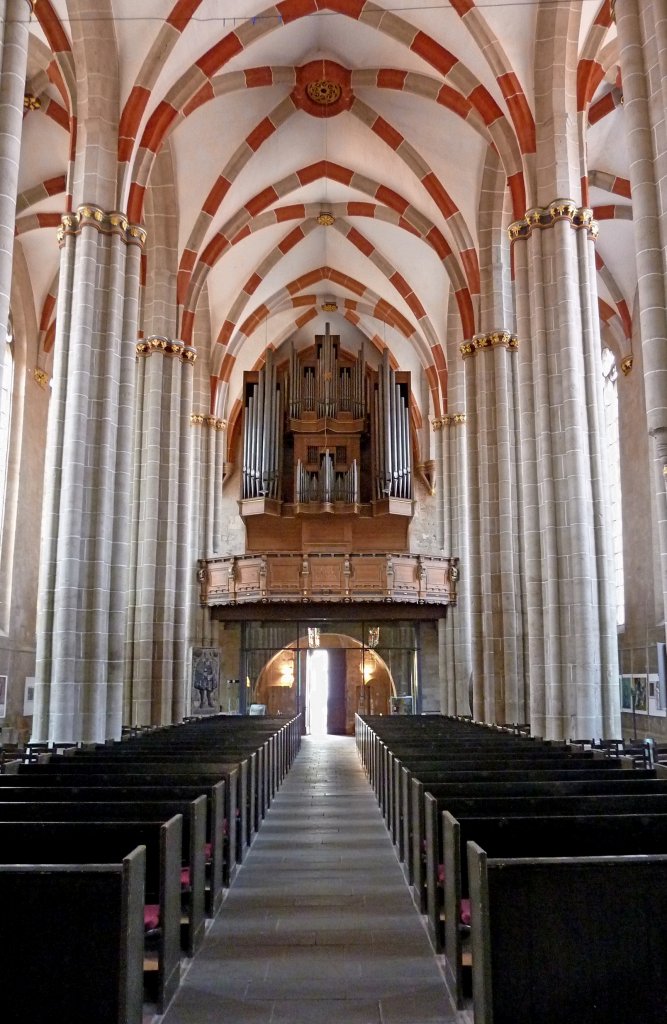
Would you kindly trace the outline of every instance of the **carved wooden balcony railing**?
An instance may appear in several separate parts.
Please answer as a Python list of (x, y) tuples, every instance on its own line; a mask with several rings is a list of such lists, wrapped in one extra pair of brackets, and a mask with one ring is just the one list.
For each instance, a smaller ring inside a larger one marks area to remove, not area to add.
[(458, 558), (405, 554), (366, 554), (275, 553), (259, 555), (245, 555), (199, 561), (200, 603), (205, 606), (236, 605), (250, 603), (341, 602), (403, 602), (421, 604), (455, 605), (458, 574)]

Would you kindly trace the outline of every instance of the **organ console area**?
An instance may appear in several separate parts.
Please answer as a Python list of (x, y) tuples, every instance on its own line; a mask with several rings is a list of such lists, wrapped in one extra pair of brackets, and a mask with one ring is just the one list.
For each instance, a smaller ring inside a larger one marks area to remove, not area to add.
[(376, 370), (367, 365), (362, 348), (356, 355), (343, 350), (339, 336), (331, 334), (327, 323), (325, 334), (315, 336), (315, 345), (297, 353), (292, 343), (284, 357), (268, 349), (263, 368), (244, 374), (242, 490), (239, 509), (247, 530), (247, 552), (282, 551), (374, 552), (408, 550), (408, 527), (413, 514), (412, 443), (410, 424), (410, 373), (392, 369), (386, 349)]

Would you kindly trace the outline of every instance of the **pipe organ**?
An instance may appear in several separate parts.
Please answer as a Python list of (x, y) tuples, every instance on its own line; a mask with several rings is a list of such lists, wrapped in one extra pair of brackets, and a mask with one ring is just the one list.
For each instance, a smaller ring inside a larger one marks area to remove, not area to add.
[(246, 526), (248, 551), (315, 550), (339, 551), (408, 550), (407, 527), (413, 514), (412, 491), (412, 444), (410, 426), (410, 373), (392, 369), (386, 349), (376, 371), (366, 364), (363, 348), (355, 355), (342, 350), (339, 336), (331, 334), (327, 323), (325, 335), (316, 335), (314, 347), (297, 352), (291, 342), (286, 358), (267, 349), (265, 366), (244, 375), (242, 489), (240, 511)]
[(279, 499), (281, 481), (283, 418), (282, 389), (277, 381), (272, 350), (267, 350), (265, 366), (255, 374), (256, 380), (246, 380), (245, 389), (244, 443), (243, 458), (243, 497)]

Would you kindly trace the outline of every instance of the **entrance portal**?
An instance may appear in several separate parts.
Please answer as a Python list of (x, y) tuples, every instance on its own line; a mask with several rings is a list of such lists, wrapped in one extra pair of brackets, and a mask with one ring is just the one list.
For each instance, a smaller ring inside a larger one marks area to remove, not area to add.
[(268, 715), (291, 716), (303, 712), (303, 729), (312, 734), (354, 735), (355, 714), (384, 715), (391, 713), (399, 703), (417, 707), (417, 651), (415, 626), (406, 622), (368, 626), (364, 621), (336, 623), (331, 632), (325, 630), (327, 624), (313, 625), (311, 620), (306, 624), (253, 622), (245, 624), (242, 671), (246, 684), (242, 712), (249, 703), (263, 705)]

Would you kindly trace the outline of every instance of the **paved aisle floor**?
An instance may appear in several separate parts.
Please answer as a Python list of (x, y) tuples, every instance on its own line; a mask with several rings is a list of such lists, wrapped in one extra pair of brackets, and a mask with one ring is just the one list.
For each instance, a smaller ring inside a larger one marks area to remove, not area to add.
[(280, 790), (223, 905), (164, 1020), (164, 1024), (439, 1024), (456, 1020), (433, 952), (401, 871), (374, 796), (361, 767), (353, 738), (331, 737), (304, 738), (301, 751)]

